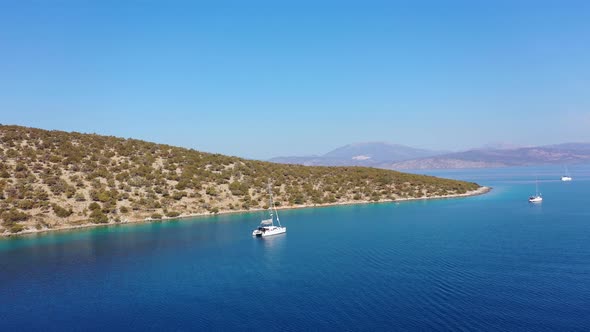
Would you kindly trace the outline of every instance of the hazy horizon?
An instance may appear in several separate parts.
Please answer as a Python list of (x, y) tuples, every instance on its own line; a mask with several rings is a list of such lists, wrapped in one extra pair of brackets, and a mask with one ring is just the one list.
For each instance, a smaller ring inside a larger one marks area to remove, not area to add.
[[(356, 142), (343, 142), (342, 144), (328, 148), (327, 150), (316, 153), (292, 154), (285, 153), (285, 154), (259, 158), (242, 155), (236, 155), (226, 154), (225, 155), (257, 160), (267, 160), (279, 157), (307, 157), (320, 156), (344, 146), (353, 145), (379, 143), (395, 145), (399, 145), (407, 147), (433, 151), (437, 152), (446, 153), (463, 152), (468, 150), (489, 148), (494, 149), (528, 148), (535, 147), (555, 145), (577, 143), (590, 144), (590, 141), (583, 141), (555, 142), (546, 144), (532, 145), (524, 145), (514, 144), (510, 142), (490, 142), (477, 146), (472, 146), (460, 149), (432, 149), (428, 147), (423, 147), (396, 142), (384, 141), (360, 141)], [(217, 151), (211, 151), (200, 149), (194, 147), (178, 144), (174, 144), (135, 137), (131, 137), (123, 135), (109, 135), (98, 132), (83, 132), (76, 130), (66, 130), (54, 128), (55, 129), (32, 127), (45, 130), (57, 130), (69, 132), (75, 132), (83, 134), (93, 134), (118, 137), (128, 139), (138, 139), (157, 144), (166, 144), (189, 149), (194, 149), (202, 152), (213, 153), (224, 153)], [(10, 123), (0, 123), (0, 125), (5, 125), (10, 126), (12, 125), (30, 127), (25, 125)]]
[(40, 128), (119, 136), (256, 159), (266, 159), (278, 156), (321, 155), (337, 147), (355, 142), (382, 141), (424, 149), (458, 151), (498, 142), (529, 146), (590, 141), (590, 22), (587, 18), (590, 3), (583, 1), (538, 1), (475, 3), (468, 1), (394, 3), (377, 1), (349, 2), (336, 1), (283, 3), (267, 2), (229, 3), (99, 2), (15, 2), (0, 2), (0, 41), (4, 51), (0, 55), (0, 123)]

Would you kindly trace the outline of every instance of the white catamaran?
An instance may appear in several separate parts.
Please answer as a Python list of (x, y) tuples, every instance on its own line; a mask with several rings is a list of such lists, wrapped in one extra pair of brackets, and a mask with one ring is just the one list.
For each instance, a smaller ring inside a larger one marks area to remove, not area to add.
[[(252, 235), (258, 237), (263, 237), (286, 233), (286, 227), (281, 226), (279, 216), (273, 201), (272, 196), (271, 184), (269, 182), (269, 191), (270, 201), (269, 210), (270, 218), (268, 219), (262, 220), (258, 228), (253, 230)], [(279, 226), (275, 226), (274, 219), (273, 210), (276, 215), (277, 225)]]

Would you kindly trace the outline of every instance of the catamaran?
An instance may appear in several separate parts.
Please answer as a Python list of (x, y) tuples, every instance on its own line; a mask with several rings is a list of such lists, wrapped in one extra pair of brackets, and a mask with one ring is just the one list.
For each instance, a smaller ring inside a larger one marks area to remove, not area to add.
[(570, 176), (566, 165), (564, 174), (561, 178), (561, 181), (572, 181), (572, 177)]
[(536, 193), (534, 196), (530, 196), (528, 200), (529, 202), (534, 203), (538, 203), (542, 202), (543, 199), (541, 195), (538, 190), (538, 180), (536, 180)]
[[(270, 200), (269, 210), (270, 218), (262, 220), (258, 228), (253, 230), (252, 235), (258, 237), (263, 237), (286, 233), (286, 227), (283, 227), (280, 222), (279, 216), (273, 201), (272, 195), (271, 185), (269, 181), (269, 187), (268, 185)], [(276, 216), (278, 226), (275, 226), (274, 222), (274, 218), (273, 211)]]

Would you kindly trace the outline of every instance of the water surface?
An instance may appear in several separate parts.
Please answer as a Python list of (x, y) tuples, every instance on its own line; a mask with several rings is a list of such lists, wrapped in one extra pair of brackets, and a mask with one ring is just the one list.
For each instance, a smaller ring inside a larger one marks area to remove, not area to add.
[[(81, 330), (189, 331), (194, 330), (408, 330), (425, 329), (450, 330), (590, 330), (590, 166), (569, 166), (574, 182), (560, 182), (562, 167), (550, 167), (428, 172), (437, 175), (473, 181), (495, 188), (490, 194), (468, 198), (347, 206), (281, 211), (281, 219), (288, 228), (287, 234), (265, 239), (251, 238), (250, 233), (264, 215), (256, 213), (137, 225), (125, 225), (0, 240), (0, 331), (33, 330), (48, 331)], [(529, 204), (526, 198), (535, 191), (535, 176), (545, 199), (540, 205)]]

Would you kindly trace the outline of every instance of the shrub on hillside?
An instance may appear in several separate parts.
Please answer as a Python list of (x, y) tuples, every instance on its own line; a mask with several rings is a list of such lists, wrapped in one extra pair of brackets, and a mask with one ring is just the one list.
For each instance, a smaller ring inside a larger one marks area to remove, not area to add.
[(29, 210), (33, 208), (34, 206), (34, 202), (30, 200), (21, 200), (17, 202), (17, 207), (24, 210)]
[(31, 217), (29, 214), (19, 211), (15, 208), (10, 209), (10, 210), (3, 212), (0, 216), (4, 221), (5, 224), (10, 224), (21, 221), (25, 221), (29, 219)]
[(187, 192), (183, 191), (178, 191), (173, 193), (172, 198), (176, 200), (181, 200), (182, 198), (187, 196)]
[(63, 218), (69, 217), (73, 212), (71, 208), (69, 210), (62, 207), (56, 204), (52, 204), (52, 207), (54, 212), (58, 217)]
[(17, 233), (25, 229), (25, 227), (24, 226), (20, 224), (14, 223), (15, 224), (11, 224), (8, 229), (10, 233)]
[(75, 200), (79, 202), (83, 201), (87, 201), (86, 200), (84, 193), (80, 192), (77, 192), (74, 197)]
[(168, 211), (167, 213), (166, 211), (166, 216), (168, 217), (175, 218), (173, 217), (177, 217), (181, 214), (179, 212), (175, 211)]
[(217, 189), (216, 191), (215, 187), (211, 186), (209, 187), (207, 187), (206, 192), (207, 195), (212, 196), (217, 196), (218, 194)]
[(97, 210), (93, 210), (89, 217), (90, 217), (90, 221), (96, 224), (99, 224), (108, 223), (108, 217), (99, 209), (95, 209)]
[(89, 209), (90, 210), (92, 211), (97, 210), (101, 210), (101, 205), (96, 202), (91, 203), (88, 207)]

